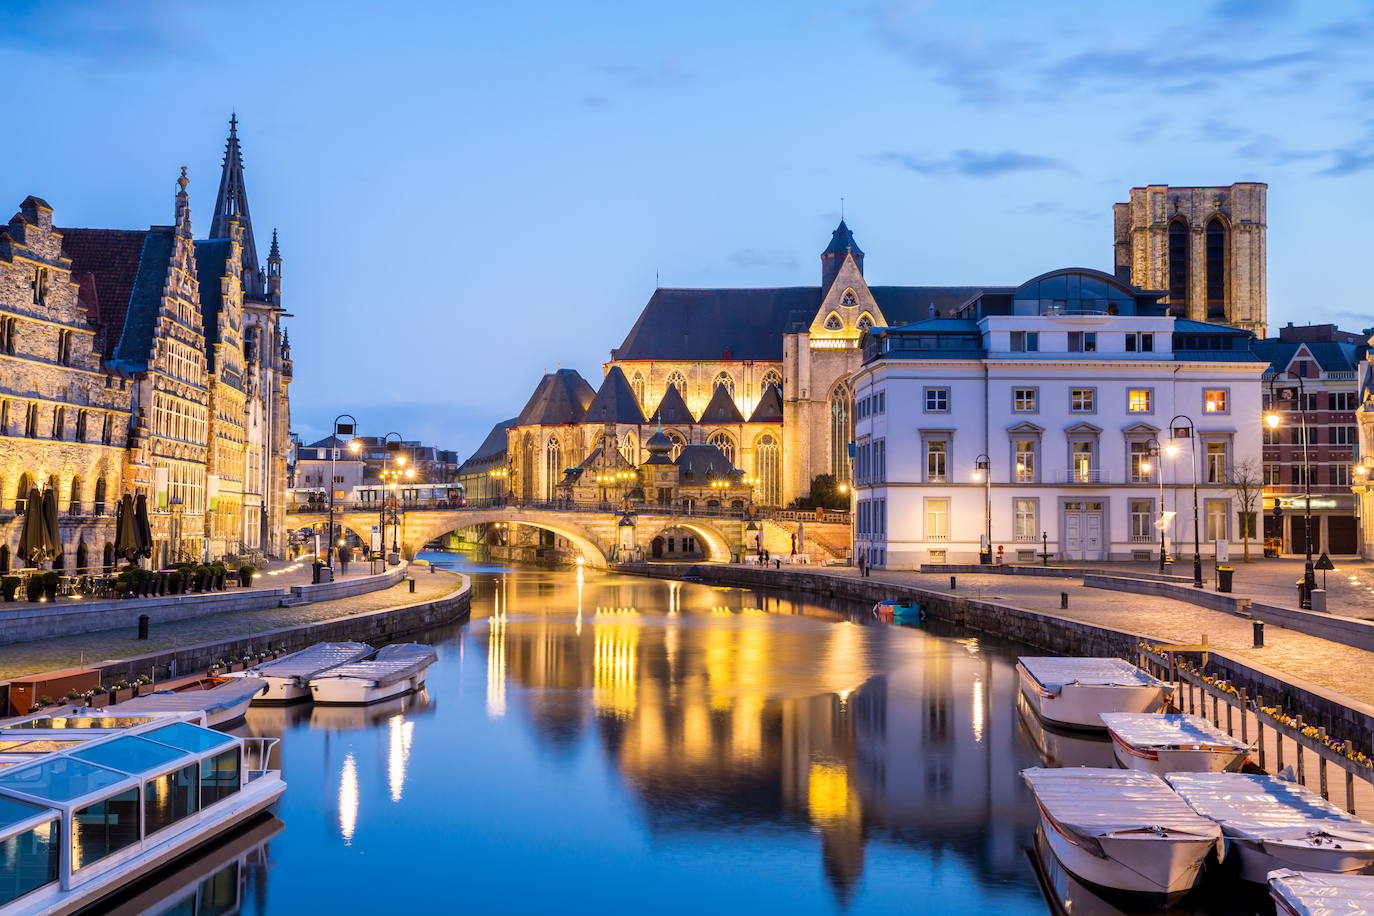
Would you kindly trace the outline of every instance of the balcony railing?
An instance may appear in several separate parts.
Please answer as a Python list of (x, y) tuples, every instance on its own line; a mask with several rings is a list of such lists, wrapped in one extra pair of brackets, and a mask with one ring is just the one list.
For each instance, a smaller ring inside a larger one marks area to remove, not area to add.
[(1071, 468), (1058, 473), (1056, 482), (1070, 484), (1102, 484), (1108, 482), (1100, 469), (1096, 468)]

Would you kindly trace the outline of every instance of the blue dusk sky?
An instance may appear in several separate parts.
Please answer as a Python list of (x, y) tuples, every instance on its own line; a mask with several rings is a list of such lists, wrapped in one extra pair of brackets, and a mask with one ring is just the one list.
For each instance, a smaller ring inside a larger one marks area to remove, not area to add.
[(1271, 324), (1330, 320), (1355, 331), (1374, 324), (1365, 279), (1374, 195), (1374, 4), (1365, 0), (1235, 0), (1135, 3), (932, 0), (928, 2), (514, 2), (508, 3), (11, 0), (0, 6), (0, 59), (9, 78), (0, 203), (35, 194), (52, 203), (58, 225), (133, 228), (171, 222), (177, 170), (190, 167), (193, 220), (207, 231), (229, 112), (237, 110), (259, 250), (279, 227), (297, 379), (292, 389), (295, 429), (311, 440), (337, 411), (356, 413), (365, 432), (392, 430), (469, 453), (493, 422), (517, 412), (545, 369), (574, 366), (596, 385), (609, 349), (620, 342), (656, 286), (813, 285), (842, 201), (874, 284), (1011, 284), (1065, 265), (1112, 269), (1111, 206), (1136, 185), (1269, 182), (1269, 312)]

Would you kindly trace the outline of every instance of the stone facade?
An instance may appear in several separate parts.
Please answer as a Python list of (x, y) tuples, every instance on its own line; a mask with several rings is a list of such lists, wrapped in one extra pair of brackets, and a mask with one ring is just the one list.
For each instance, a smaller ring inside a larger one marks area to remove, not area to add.
[(73, 281), (71, 260), (62, 253), (62, 235), (53, 228), (51, 206), (36, 197), (27, 197), (0, 237), (0, 572), (22, 567), (17, 552), (22, 510), (32, 488), (58, 490), (64, 553), (53, 565), (68, 569), (102, 565), (112, 553), (115, 505), (123, 486), (124, 444), (130, 413), (131, 384), (123, 374), (103, 366), (77, 283)]
[(1267, 317), (1266, 214), (1267, 184), (1245, 181), (1225, 187), (1174, 187), (1156, 184), (1131, 189), (1129, 202), (1114, 204), (1114, 242), (1117, 277), (1143, 289), (1167, 291), (1172, 314), (1197, 321), (1221, 323), (1249, 330), (1262, 337), (1266, 333)]

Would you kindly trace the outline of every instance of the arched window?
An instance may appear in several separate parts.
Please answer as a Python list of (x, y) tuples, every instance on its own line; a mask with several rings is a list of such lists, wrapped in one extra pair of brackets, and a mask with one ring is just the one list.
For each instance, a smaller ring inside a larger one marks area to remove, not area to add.
[(537, 471), (534, 440), (530, 433), (526, 433), (522, 441), (520, 470), (521, 484), (521, 496), (526, 499), (533, 499), (535, 492), (535, 479)]
[(718, 448), (733, 467), (735, 459), (735, 444), (733, 438), (727, 433), (722, 431), (714, 434), (708, 439), (708, 444), (712, 445)]
[(1188, 290), (1190, 283), (1190, 235), (1187, 223), (1180, 217), (1170, 223), (1168, 230), (1168, 272), (1170, 312), (1177, 317), (1187, 317)]
[(872, 318), (868, 312), (863, 312), (857, 322), (857, 326), (860, 331), (865, 330), (872, 326), (873, 323)]
[(73, 516), (81, 514), (82, 507), (81, 503), (82, 497), (82, 481), (80, 476), (74, 476), (71, 483), (68, 504), (68, 514)]
[(88, 565), (88, 549), (84, 541), (80, 541), (76, 549), (75, 560), (77, 571), (84, 571)]
[(846, 384), (842, 382), (835, 386), (830, 397), (830, 439), (831, 472), (838, 481), (849, 481), (848, 445), (852, 438), (852, 423), (851, 394)]
[(756, 440), (754, 450), (754, 475), (758, 480), (758, 497), (761, 504), (773, 506), (781, 503), (780, 482), (780, 451), (777, 439), (769, 433)]
[(1220, 217), (1215, 217), (1207, 223), (1205, 234), (1205, 251), (1207, 306), (1208, 320), (1222, 320), (1226, 318), (1226, 285), (1227, 229)]
[(761, 379), (760, 388), (760, 396), (767, 394), (767, 389), (771, 386), (776, 387), (780, 392), (782, 385), (782, 376), (777, 370), (768, 370)]
[(545, 453), (544, 474), (545, 478), (544, 493), (544, 499), (553, 499), (557, 496), (556, 487), (563, 477), (563, 456), (561, 444), (556, 437), (551, 437), (546, 444)]
[(15, 508), (16, 514), (23, 514), (25, 510), (30, 495), (30, 491), (34, 488), (33, 478), (27, 473), (23, 473), (20, 477), (16, 489), (16, 493)]
[(858, 302), (855, 292), (852, 288), (847, 288), (842, 295), (841, 305), (845, 307), (852, 307), (857, 306)]
[(107, 572), (112, 571), (115, 564), (115, 553), (113, 543), (107, 542), (104, 548), (103, 555), (103, 564)]
[(631, 388), (639, 405), (643, 408), (645, 401), (645, 381), (642, 373), (636, 371), (631, 378), (630, 382)]
[(76, 423), (75, 438), (77, 442), (85, 442), (88, 434), (89, 411), (83, 409), (78, 412)]
[(9, 573), (11, 570), (11, 552), (8, 544), (0, 545), (0, 573)]
[(733, 399), (735, 394), (735, 383), (733, 377), (727, 372), (722, 371), (718, 373), (713, 382), (712, 389), (713, 396), (716, 388), (720, 387), (724, 387), (728, 395)]
[(27, 408), (26, 427), (26, 436), (32, 438), (36, 438), (38, 434), (38, 417), (39, 409), (37, 403), (30, 403)]
[(666, 380), (665, 395), (666, 393), (666, 388), (676, 388), (685, 399), (687, 395), (687, 381), (682, 372), (675, 370), (668, 375)]
[(55, 409), (53, 423), (52, 438), (59, 440), (64, 439), (66, 411), (65, 407), (60, 406)]
[(96, 481), (93, 505), (93, 513), (97, 516), (105, 516), (106, 508), (107, 486), (105, 478), (101, 477)]
[(669, 456), (671, 460), (676, 461), (686, 444), (685, 438), (679, 433), (674, 430), (668, 430), (664, 432), (672, 442), (673, 446)]
[(828, 316), (824, 324), (825, 330), (837, 331), (843, 329), (843, 323), (838, 313), (832, 312)]
[(619, 442), (619, 450), (622, 456), (632, 466), (638, 466), (638, 445), (634, 432), (626, 432)]

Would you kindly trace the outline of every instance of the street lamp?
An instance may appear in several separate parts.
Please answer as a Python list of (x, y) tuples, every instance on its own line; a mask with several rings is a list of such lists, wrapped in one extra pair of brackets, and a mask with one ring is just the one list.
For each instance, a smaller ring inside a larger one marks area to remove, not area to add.
[(352, 415), (343, 414), (336, 417), (334, 421), (333, 443), (330, 448), (330, 473), (328, 491), (328, 514), (327, 563), (332, 571), (334, 564), (334, 545), (335, 483), (336, 479), (335, 464), (340, 437), (345, 436), (351, 437), (347, 448), (356, 455), (362, 444), (355, 438), (356, 420)]
[(1157, 479), (1158, 491), (1160, 542), (1160, 548), (1158, 568), (1161, 574), (1165, 572), (1167, 548), (1164, 520), (1164, 496), (1162, 476), (1162, 465), (1160, 461), (1161, 449), (1160, 444), (1156, 438), (1152, 437), (1145, 442), (1148, 460), (1141, 462), (1141, 470), (1147, 475), (1153, 471)]
[[(1190, 462), (1192, 473), (1194, 553), (1193, 570), (1195, 588), (1203, 588), (1200, 548), (1196, 432), (1193, 420), (1186, 415), (1177, 415), (1170, 422), (1172, 440), (1189, 439), (1192, 452)], [(1178, 453), (1179, 447), (1174, 440), (1166, 449), (1171, 458)]]
[(1275, 382), (1281, 376), (1290, 376), (1298, 382), (1298, 405), (1300, 416), (1305, 505), (1304, 516), (1305, 546), (1305, 566), (1303, 582), (1300, 591), (1300, 607), (1308, 610), (1311, 606), (1311, 592), (1316, 587), (1312, 549), (1311, 478), (1308, 444), (1310, 434), (1307, 419), (1307, 404), (1303, 377), (1291, 369), (1269, 375), (1269, 409), (1264, 418), (1267, 426), (1275, 431), (1283, 421), (1277, 410), (1277, 402), (1280, 398), (1292, 401), (1293, 388), (1283, 388), (1280, 394), (1276, 394)]
[(975, 470), (973, 474), (973, 479), (984, 484), (985, 497), (984, 516), (985, 542), (980, 552), (980, 563), (984, 565), (990, 565), (992, 561), (992, 543), (991, 502), (990, 498), (991, 488), (990, 457), (985, 452), (975, 457)]
[[(396, 467), (388, 470), (385, 466), (379, 476), (387, 483), (387, 490), (394, 494), (397, 479), (402, 475), (401, 468), (406, 464), (406, 456), (400, 453), (404, 438), (395, 431), (385, 434), (383, 441), (387, 457), (384, 461), (392, 461)], [(400, 557), (398, 544), (400, 519), (398, 502), (395, 495), (388, 496), (384, 490), (380, 519), (380, 537), (379, 548), (385, 551), (385, 538), (388, 509), (390, 509), (391, 519), (394, 528), (392, 549), (386, 561), (392, 566), (399, 565)]]

